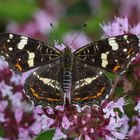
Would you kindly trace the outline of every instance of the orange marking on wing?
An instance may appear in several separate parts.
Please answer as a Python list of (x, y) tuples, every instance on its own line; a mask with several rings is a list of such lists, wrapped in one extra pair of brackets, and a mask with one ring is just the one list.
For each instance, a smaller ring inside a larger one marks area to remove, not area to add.
[(76, 98), (74, 99), (78, 101), (79, 100), (83, 100), (81, 101), (88, 99), (88, 97), (85, 97), (81, 98)]
[(105, 87), (102, 87), (101, 89), (97, 94), (98, 97), (102, 96), (103, 93), (105, 89)]
[(91, 100), (92, 98), (96, 99), (98, 97), (95, 95), (89, 97)]
[(94, 95), (89, 97), (90, 99), (95, 98), (96, 99), (98, 97), (102, 96), (103, 92), (105, 89), (105, 87), (102, 87), (99, 91), (98, 93), (97, 91), (97, 95)]
[(50, 101), (59, 101), (61, 100), (54, 98), (56, 99), (50, 98), (46, 98)]
[(15, 65), (18, 69), (19, 71), (23, 71), (22, 70), (21, 64), (20, 66), (18, 59), (17, 62)]
[(129, 54), (127, 55), (131, 55), (133, 51), (133, 48), (129, 48), (127, 53)]
[(113, 72), (117, 72), (121, 66), (118, 64), (113, 68)]
[(30, 88), (32, 93), (36, 98), (41, 99), (46, 99), (50, 101), (60, 101), (60, 100), (55, 98), (53, 99), (54, 98), (49, 98), (41, 97), (37, 94), (33, 88)]
[(73, 98), (77, 101), (81, 99), (82, 98)]
[(81, 100), (82, 101), (88, 99), (94, 99), (92, 98), (96, 99), (98, 97), (102, 96), (103, 93), (105, 89), (105, 87), (102, 87), (99, 91), (98, 93), (97, 91), (97, 95), (94, 95), (81, 98), (75, 98), (75, 100), (79, 101), (77, 100)]
[(30, 88), (32, 93), (36, 98), (40, 99), (44, 99), (44, 97), (39, 97), (39, 96), (35, 91), (33, 88)]

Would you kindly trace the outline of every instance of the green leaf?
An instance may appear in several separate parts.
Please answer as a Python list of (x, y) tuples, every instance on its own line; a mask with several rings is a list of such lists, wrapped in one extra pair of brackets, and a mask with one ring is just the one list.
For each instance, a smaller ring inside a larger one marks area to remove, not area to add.
[(125, 114), (126, 112), (127, 116), (131, 118), (131, 117), (135, 115), (134, 107), (135, 105), (135, 100), (132, 98), (127, 98), (127, 100), (128, 104), (124, 106)]
[(124, 96), (124, 91), (123, 87), (119, 86), (117, 86), (115, 90), (115, 95), (116, 97), (120, 97)]
[(109, 72), (105, 72), (107, 75), (111, 80), (115, 80), (117, 77), (118, 76), (114, 74)]
[(52, 138), (54, 135), (54, 130), (51, 130), (44, 132), (39, 135), (35, 140), (52, 140)]

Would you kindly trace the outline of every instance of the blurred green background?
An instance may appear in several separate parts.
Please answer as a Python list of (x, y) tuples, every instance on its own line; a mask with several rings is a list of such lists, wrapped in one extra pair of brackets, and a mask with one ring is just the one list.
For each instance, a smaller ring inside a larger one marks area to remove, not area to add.
[[(34, 14), (39, 10), (42, 9), (47, 12), (51, 12), (46, 8), (52, 8), (52, 11), (54, 11), (54, 13), (51, 15), (54, 19), (56, 16), (60, 16), (56, 19), (58, 19), (58, 24), (59, 24), (56, 29), (52, 30), (50, 34), (51, 38), (53, 37), (52, 41), (58, 38), (58, 34), (61, 37), (63, 34), (72, 30), (77, 30), (75, 31), (81, 30), (82, 27), (84, 23), (88, 23), (84, 31), (89, 36), (95, 40), (100, 38), (102, 31), (100, 27), (100, 23), (106, 22), (113, 19), (115, 14), (117, 14), (117, 8), (113, 7), (112, 1), (104, 0), (98, 2), (97, 0), (91, 4), (92, 3), (88, 0), (73, 0), (69, 1), (61, 0), (53, 0), (55, 4), (50, 6), (49, 7), (49, 3), (52, 1), (34, 0), (19, 0), (21, 1), (15, 0), (0, 0), (0, 21), (1, 19), (0, 26), (0, 30), (1, 32), (5, 31), (5, 30), (7, 26), (10, 22), (15, 22), (22, 25), (29, 22), (34, 19), (33, 18)], [(60, 13), (56, 13), (59, 15), (56, 15), (55, 11), (60, 10)], [(61, 10), (64, 11), (61, 14)], [(46, 21), (46, 24), (48, 24), (48, 21)], [(58, 6), (57, 8), (57, 4), (59, 4)]]

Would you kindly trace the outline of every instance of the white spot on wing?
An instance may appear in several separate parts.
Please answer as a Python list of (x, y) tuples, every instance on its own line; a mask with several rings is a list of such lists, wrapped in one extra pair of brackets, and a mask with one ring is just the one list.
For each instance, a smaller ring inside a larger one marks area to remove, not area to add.
[(39, 76), (39, 74), (38, 76), (36, 72), (32, 73), (35, 74), (38, 78), (40, 80), (45, 84), (47, 84), (47, 85), (57, 89), (60, 90), (59, 82), (56, 81), (48, 78), (45, 78)]
[(102, 53), (101, 55), (102, 63), (102, 67), (106, 68), (107, 64), (108, 66), (107, 55), (109, 52), (105, 52), (107, 53)]
[(85, 78), (84, 81), (88, 84), (90, 84), (94, 79), (95, 81), (96, 77), (91, 77), (93, 78)]
[(115, 38), (109, 38), (108, 40), (109, 44), (112, 48), (112, 50), (116, 51), (116, 49), (117, 51), (119, 47), (116, 41), (115, 42)]
[(12, 39), (13, 38), (13, 34), (9, 34), (9, 39)]
[(95, 44), (94, 51), (98, 51), (99, 49), (97, 44)]
[(17, 46), (19, 50), (20, 49), (23, 49), (26, 44), (27, 44), (28, 40), (28, 38), (23, 36), (21, 36), (21, 38), (19, 39), (21, 39)]
[(99, 74), (100, 75), (102, 75), (104, 73), (100, 71)]
[(99, 73), (100, 74), (94, 77), (91, 77), (85, 78), (75, 82), (75, 89), (77, 89), (84, 86), (89, 84), (93, 82), (92, 81), (96, 80), (99, 76), (101, 74)]
[(92, 62), (95, 62), (95, 59), (93, 57)]
[(129, 43), (128, 37), (129, 36), (125, 35), (122, 37), (127, 41), (125, 42)]
[(140, 36), (138, 34), (137, 36), (139, 40), (139, 42), (138, 46), (140, 47)]
[(125, 35), (123, 37), (126, 41), (128, 37), (129, 36)]
[(28, 63), (31, 68), (34, 64), (34, 62), (35, 54), (33, 52), (29, 52), (28, 50), (28, 55), (29, 55), (28, 59)]
[(8, 54), (4, 54), (8, 57), (10, 56)]
[(14, 49), (11, 47), (9, 47), (9, 50), (12, 51)]
[(123, 48), (123, 52), (127, 52), (127, 51), (126, 47), (124, 50)]

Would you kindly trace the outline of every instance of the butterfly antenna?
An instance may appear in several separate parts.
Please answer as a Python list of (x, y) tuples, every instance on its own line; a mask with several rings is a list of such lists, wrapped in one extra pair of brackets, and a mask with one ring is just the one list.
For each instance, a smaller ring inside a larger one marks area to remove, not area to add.
[(51, 22), (50, 25), (53, 30), (56, 34), (59, 41), (61, 41), (61, 38), (58, 34), (54, 28), (54, 26)]
[(77, 34), (73, 40), (71, 44), (72, 46), (74, 42), (78, 37), (85, 27), (86, 27), (87, 23), (83, 24), (83, 25), (81, 29)]
[(50, 25), (53, 29), (53, 24), (51, 23), (50, 24)]
[(55, 33), (56, 31), (54, 27), (53, 23), (50, 23), (50, 26)]

